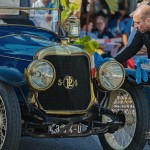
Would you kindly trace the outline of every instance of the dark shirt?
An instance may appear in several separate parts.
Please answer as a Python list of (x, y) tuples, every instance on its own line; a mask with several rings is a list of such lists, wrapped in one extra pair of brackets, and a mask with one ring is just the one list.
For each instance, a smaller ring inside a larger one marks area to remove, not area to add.
[(99, 32), (97, 31), (94, 32), (97, 37), (101, 39), (104, 39), (113, 38), (113, 37), (112, 33), (106, 30), (104, 30), (101, 34), (97, 33)]
[(134, 29), (130, 36), (131, 36), (131, 39), (129, 36), (129, 39), (127, 45), (115, 58), (118, 62), (122, 63), (135, 55), (142, 47), (144, 45), (146, 46), (148, 54), (148, 58), (150, 59), (150, 32), (148, 32), (142, 33), (135, 29)]

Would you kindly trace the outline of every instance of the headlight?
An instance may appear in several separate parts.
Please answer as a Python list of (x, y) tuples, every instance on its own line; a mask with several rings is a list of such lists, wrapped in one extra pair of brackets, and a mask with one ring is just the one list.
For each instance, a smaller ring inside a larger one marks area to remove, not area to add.
[(49, 62), (45, 60), (36, 60), (32, 62), (28, 67), (26, 71), (26, 75), (29, 83), (33, 89), (40, 91), (46, 90), (47, 89), (54, 83), (55, 77), (55, 70), (52, 64)]
[(125, 78), (125, 73), (124, 69), (122, 65), (116, 61), (108, 61), (101, 65), (98, 71), (97, 78), (101, 87), (106, 90), (115, 90), (119, 88), (123, 83)]

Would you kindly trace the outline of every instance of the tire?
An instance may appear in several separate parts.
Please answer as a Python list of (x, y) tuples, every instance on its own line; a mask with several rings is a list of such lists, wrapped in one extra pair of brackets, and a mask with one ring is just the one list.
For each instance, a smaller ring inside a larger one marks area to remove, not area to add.
[(149, 105), (150, 107), (150, 87), (143, 87), (143, 90), (147, 97)]
[[(110, 109), (113, 111), (117, 112), (120, 110), (124, 112), (125, 116), (125, 122), (124, 126), (120, 127), (114, 134), (107, 133), (103, 135), (99, 135), (99, 138), (102, 146), (104, 150), (142, 150), (144, 147), (146, 142), (147, 142), (145, 138), (146, 132), (149, 131), (150, 124), (149, 117), (149, 107), (147, 98), (141, 88), (128, 82), (124, 82), (126, 83), (119, 89), (111, 93), (110, 96), (108, 107)], [(104, 122), (109, 117), (103, 117), (102, 115), (102, 121)]]
[(0, 149), (3, 150), (16, 150), (18, 149), (21, 135), (21, 117), (20, 108), (17, 97), (12, 87), (4, 83), (0, 82), (0, 134)]

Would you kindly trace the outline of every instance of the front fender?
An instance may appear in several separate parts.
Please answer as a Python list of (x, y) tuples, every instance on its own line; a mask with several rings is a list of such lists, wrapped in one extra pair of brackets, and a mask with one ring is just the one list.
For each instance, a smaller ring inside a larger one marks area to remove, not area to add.
[(11, 85), (15, 87), (19, 87), (25, 84), (26, 82), (24, 76), (20, 71), (15, 68), (10, 67), (6, 66), (1, 66), (0, 69), (0, 81), (2, 81)]
[(127, 79), (128, 81), (133, 83), (136, 84), (137, 84), (136, 79), (136, 70), (135, 69), (125, 68), (126, 77), (126, 81)]
[[(126, 79), (131, 82), (135, 84), (137, 84), (136, 79), (136, 70), (134, 69), (125, 68), (126, 75)], [(139, 85), (144, 85), (142, 86), (146, 85), (150, 85), (149, 80), (148, 82), (144, 82), (143, 79)]]
[(136, 80), (136, 73), (135, 69), (133, 69), (125, 68), (126, 77), (131, 77)]

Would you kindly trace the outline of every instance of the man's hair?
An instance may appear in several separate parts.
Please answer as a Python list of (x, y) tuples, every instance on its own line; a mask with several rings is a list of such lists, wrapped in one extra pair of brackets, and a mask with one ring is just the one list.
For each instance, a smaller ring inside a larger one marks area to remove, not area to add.
[(150, 5), (150, 0), (146, 0), (137, 4), (137, 8), (144, 4), (149, 5)]
[[(146, 0), (137, 4), (137, 8), (136, 9), (145, 4), (145, 5), (149, 5), (150, 7), (150, 0)], [(136, 10), (135, 10), (128, 16), (133, 17), (133, 13), (134, 14)]]
[(150, 6), (145, 4), (142, 5), (135, 10), (135, 14), (141, 15), (139, 16), (141, 17), (139, 18), (144, 19), (149, 17), (150, 19)]

